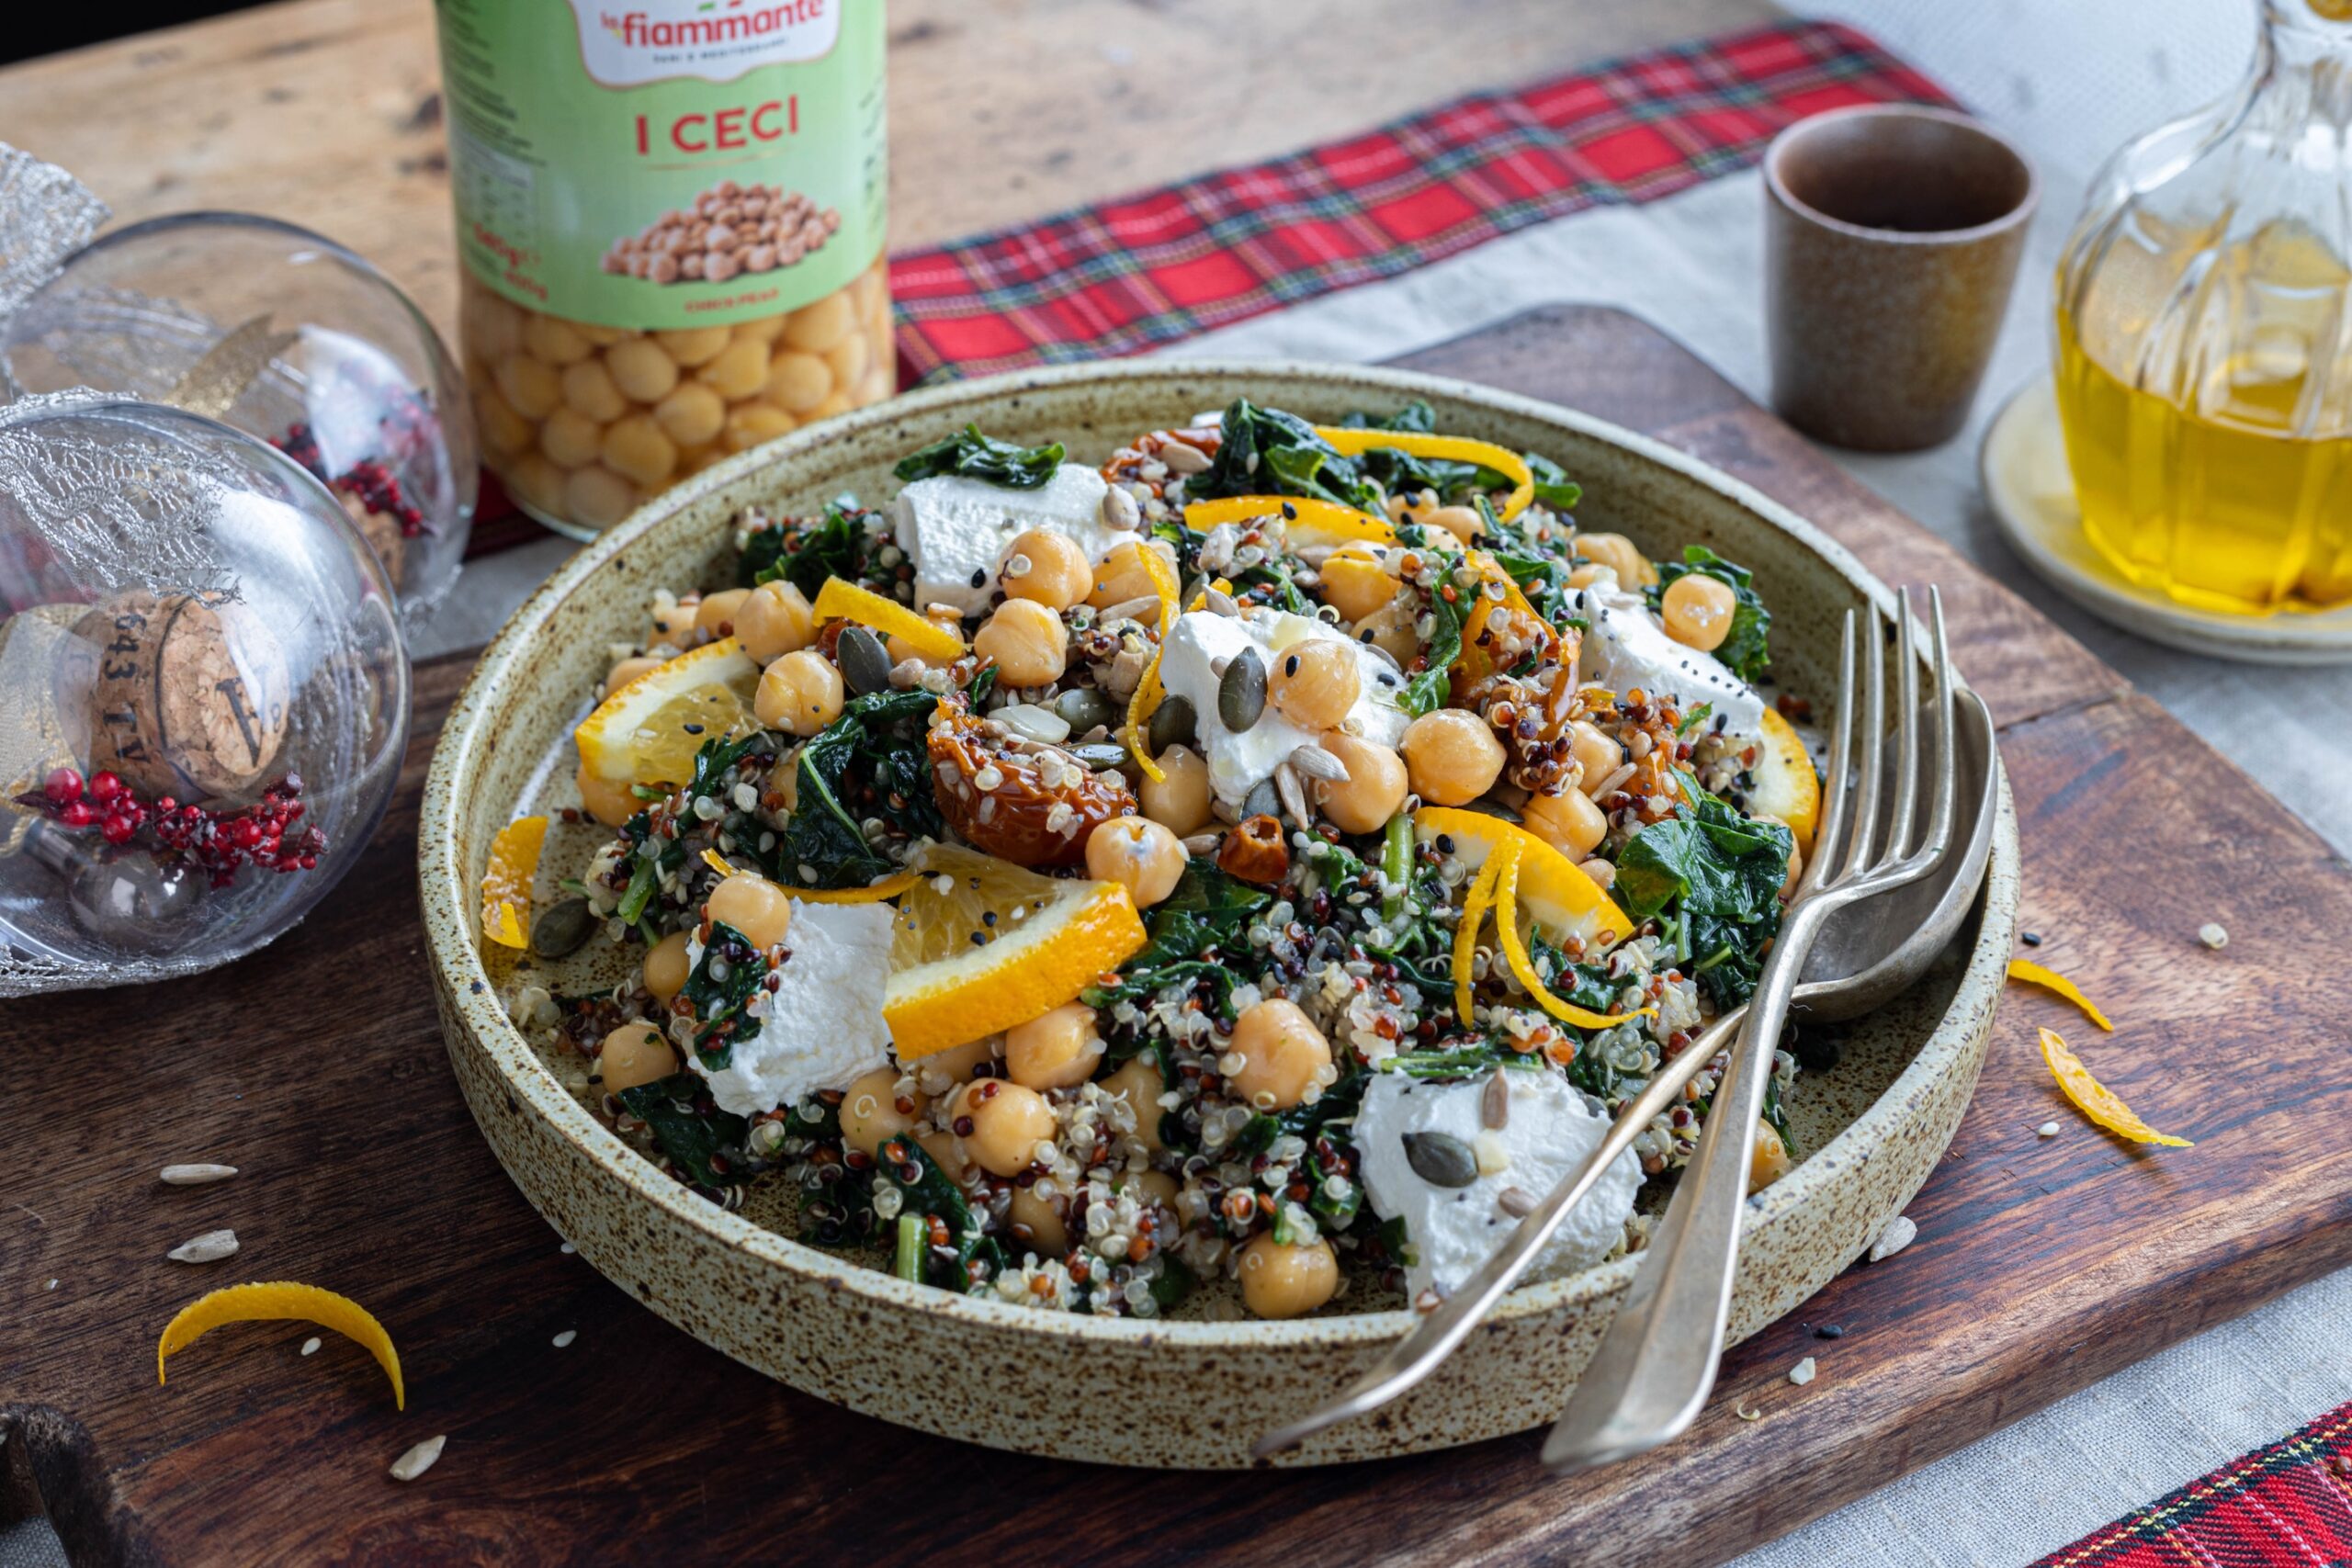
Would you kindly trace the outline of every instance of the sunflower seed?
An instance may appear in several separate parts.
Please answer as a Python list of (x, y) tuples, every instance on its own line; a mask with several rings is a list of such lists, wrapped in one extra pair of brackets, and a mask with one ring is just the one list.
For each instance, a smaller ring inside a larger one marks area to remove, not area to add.
[(1234, 657), (1219, 680), (1218, 712), (1225, 728), (1237, 734), (1252, 729), (1264, 712), (1267, 696), (1267, 671), (1255, 647), (1246, 648)]
[(314, 1336), (305, 1339), (300, 1348), (300, 1355), (306, 1358), (316, 1353), (322, 1348), (322, 1341), (320, 1337)]
[(2229, 940), (2229, 934), (2225, 928), (2215, 922), (2209, 922), (2199, 927), (2198, 933), (2199, 941), (2208, 947), (2217, 951), (2225, 947)]
[(232, 1179), (240, 1173), (237, 1167), (221, 1164), (176, 1164), (164, 1167), (159, 1177), (164, 1183), (175, 1186), (198, 1186)]
[(1230, 594), (1213, 587), (1203, 590), (1204, 606), (1210, 612), (1222, 616), (1238, 617), (1241, 613), (1238, 604)]
[(1521, 1218), (1533, 1211), (1537, 1202), (1535, 1198), (1522, 1189), (1514, 1186), (1506, 1188), (1497, 1196), (1498, 1206), (1508, 1215), (1514, 1218)]
[(1214, 855), (1222, 841), (1222, 833), (1209, 831), (1189, 836), (1181, 840), (1188, 855), (1193, 857), (1205, 857)]
[(1792, 1368), (1787, 1376), (1792, 1384), (1803, 1386), (1811, 1382), (1816, 1375), (1816, 1365), (1815, 1358), (1809, 1356), (1803, 1359)]
[(1288, 763), (1305, 777), (1326, 783), (1346, 783), (1350, 776), (1346, 765), (1339, 757), (1318, 745), (1309, 744), (1297, 747), (1287, 759)]
[(2056, 1137), (2061, 1130), (2059, 1122), (2050, 1120), (2039, 1125), (2035, 1130), (2038, 1137), (2046, 1139)]
[(567, 1329), (554, 1336), (552, 1341), (554, 1348), (568, 1348), (576, 1338), (576, 1330)]
[(843, 677), (854, 694), (867, 694), (890, 690), (891, 661), (880, 638), (865, 627), (853, 625), (842, 631), (836, 648), (836, 658)]
[(1121, 531), (1135, 531), (1140, 525), (1140, 510), (1133, 495), (1122, 486), (1114, 484), (1106, 489), (1099, 508), (1102, 520), (1105, 526)]
[(1283, 810), (1297, 826), (1304, 828), (1312, 821), (1312, 814), (1306, 801), (1304, 788), (1296, 770), (1286, 761), (1277, 766), (1273, 776), (1277, 795)]
[(395, 1461), (390, 1469), (390, 1474), (395, 1480), (408, 1482), (418, 1478), (434, 1465), (441, 1455), (447, 1440), (446, 1435), (439, 1435), (422, 1441), (407, 1450)]
[(1416, 1132), (1404, 1134), (1401, 1141), (1408, 1165), (1416, 1173), (1434, 1186), (1453, 1189), (1465, 1188), (1476, 1181), (1479, 1165), (1470, 1145), (1458, 1137), (1441, 1132)]
[(1500, 1130), (1508, 1126), (1510, 1099), (1510, 1088), (1504, 1069), (1497, 1068), (1489, 1077), (1482, 1091), (1480, 1104), (1482, 1123), (1487, 1129)]
[(1118, 707), (1102, 691), (1091, 687), (1078, 687), (1061, 694), (1054, 702), (1054, 710), (1069, 727), (1069, 733), (1083, 734), (1099, 726), (1109, 726), (1119, 718)]
[(233, 1230), (225, 1228), (201, 1234), (169, 1252), (166, 1257), (171, 1260), (187, 1263), (207, 1263), (225, 1258), (237, 1253), (240, 1245)]
[(576, 897), (560, 900), (543, 912), (533, 923), (529, 938), (533, 952), (543, 958), (556, 959), (569, 955), (586, 942), (598, 922), (584, 898)]
[(1210, 457), (1198, 448), (1183, 442), (1171, 440), (1161, 446), (1158, 456), (1170, 471), (1183, 476), (1205, 471), (1211, 465)]
[(1121, 620), (1134, 621), (1157, 628), (1161, 604), (1156, 595), (1147, 594), (1122, 601), (1101, 611), (1097, 623), (1106, 627)]
[(1197, 711), (1190, 699), (1180, 695), (1167, 696), (1153, 713), (1147, 728), (1148, 742), (1155, 756), (1172, 745), (1192, 745), (1197, 742)]
[(995, 710), (990, 716), (1023, 738), (1051, 745), (1066, 739), (1070, 732), (1071, 725), (1054, 709), (1035, 704), (1013, 704)]
[(1917, 1225), (1906, 1216), (1898, 1215), (1889, 1223), (1871, 1244), (1868, 1252), (1869, 1261), (1877, 1263), (1900, 1252), (1917, 1237)]

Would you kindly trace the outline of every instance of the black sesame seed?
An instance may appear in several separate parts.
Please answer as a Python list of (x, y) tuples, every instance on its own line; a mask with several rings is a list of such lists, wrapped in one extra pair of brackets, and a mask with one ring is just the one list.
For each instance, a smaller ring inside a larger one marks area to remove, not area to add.
[(970, 578), (970, 585), (976, 589), (985, 586), (987, 579), (986, 569), (976, 568)]

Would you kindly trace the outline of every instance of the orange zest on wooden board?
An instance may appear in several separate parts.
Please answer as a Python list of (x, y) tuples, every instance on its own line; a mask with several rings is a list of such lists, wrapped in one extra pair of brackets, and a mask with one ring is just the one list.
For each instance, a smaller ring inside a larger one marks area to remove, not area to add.
[(1316, 434), (1343, 455), (1354, 456), (1374, 449), (1396, 450), (1412, 456), (1470, 463), (1500, 473), (1514, 484), (1497, 514), (1499, 521), (1509, 522), (1523, 512), (1533, 497), (1533, 473), (1523, 457), (1496, 444), (1469, 438), (1438, 434), (1338, 427), (1316, 427)]
[(2044, 1027), (2039, 1032), (2042, 1057), (2066, 1098), (2097, 1125), (2132, 1141), (2172, 1147), (2191, 1147), (2192, 1141), (2157, 1132), (2105, 1086), (2099, 1082), (2056, 1032)]
[(847, 619), (890, 637), (897, 637), (923, 656), (943, 660), (956, 660), (967, 650), (961, 637), (943, 625), (930, 621), (906, 606), (840, 578), (828, 578), (811, 607), (812, 619), (819, 626), (836, 619)]
[(2049, 990), (2076, 1005), (2101, 1030), (2112, 1032), (2115, 1027), (2101, 1010), (2071, 981), (2055, 972), (2037, 964), (2022, 959), (2013, 959), (2007, 966), (2007, 975), (2009, 979), (2031, 984)]
[(373, 1315), (348, 1297), (311, 1285), (292, 1281), (250, 1282), (210, 1292), (185, 1306), (164, 1329), (157, 1347), (158, 1384), (166, 1383), (165, 1360), (211, 1329), (232, 1322), (301, 1320), (335, 1332), (368, 1348), (391, 1382), (397, 1408), (404, 1410), (404, 1384), (398, 1355), (389, 1334)]
[(1266, 495), (1231, 497), (1192, 502), (1185, 507), (1184, 519), (1187, 528), (1203, 533), (1223, 525), (1283, 515), (1294, 527), (1342, 538), (1393, 542), (1396, 538), (1395, 526), (1384, 518), (1331, 502), (1301, 497)]
[(492, 942), (517, 950), (526, 947), (532, 887), (548, 827), (548, 818), (542, 815), (522, 818), (503, 827), (492, 841), (488, 868), (481, 885), (482, 934)]

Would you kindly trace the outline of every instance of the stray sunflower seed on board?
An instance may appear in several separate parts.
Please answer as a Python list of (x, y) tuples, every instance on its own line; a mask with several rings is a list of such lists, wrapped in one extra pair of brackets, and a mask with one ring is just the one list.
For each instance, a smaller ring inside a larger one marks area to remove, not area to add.
[(1901, 1251), (1917, 1237), (1917, 1225), (1906, 1216), (1898, 1215), (1887, 1224), (1869, 1247), (1868, 1258), (1871, 1263), (1881, 1262)]
[(1811, 1382), (1816, 1375), (1816, 1363), (1815, 1358), (1809, 1356), (1803, 1359), (1792, 1367), (1787, 1375), (1790, 1382), (1794, 1385), (1803, 1386)]
[(198, 1186), (232, 1179), (239, 1174), (239, 1168), (223, 1164), (195, 1163), (168, 1165), (161, 1169), (160, 1179), (165, 1184), (176, 1186)]
[(2198, 935), (2199, 941), (2211, 949), (2217, 951), (2225, 948), (2230, 938), (2227, 930), (2217, 922), (2207, 922), (2199, 929)]
[(170, 1260), (194, 1264), (213, 1262), (231, 1257), (239, 1250), (240, 1243), (232, 1229), (224, 1228), (201, 1234), (170, 1251), (166, 1256)]
[(400, 1456), (390, 1468), (390, 1477), (398, 1481), (408, 1482), (416, 1479), (432, 1467), (440, 1456), (447, 1440), (446, 1435), (437, 1435), (416, 1444)]

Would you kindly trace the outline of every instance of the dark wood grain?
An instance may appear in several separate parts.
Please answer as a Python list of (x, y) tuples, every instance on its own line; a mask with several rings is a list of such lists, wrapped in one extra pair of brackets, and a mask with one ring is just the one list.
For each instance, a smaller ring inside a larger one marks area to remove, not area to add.
[[(2039, 956), (2080, 978), (2123, 1026), (2101, 1037), (2052, 999), (2018, 992), (2003, 1010), (1980, 1090), (1948, 1156), (1911, 1208), (1921, 1235), (1899, 1258), (1852, 1271), (1731, 1355), (1711, 1408), (1681, 1443), (1592, 1481), (1547, 1483), (1535, 1467), (1536, 1435), (1347, 1470), (1223, 1476), (1122, 1472), (967, 1449), (838, 1411), (749, 1373), (662, 1323), (568, 1255), (492, 1163), (449, 1077), (423, 974), (412, 884), (416, 783), (464, 661), (420, 668), (417, 731), (398, 803), (354, 879), (299, 931), (231, 970), (163, 986), (0, 1006), (0, 1138), (11, 1173), (0, 1200), (0, 1408), (20, 1408), (61, 1520), (86, 1562), (582, 1563), (735, 1560), (1362, 1562), (1468, 1559), (1706, 1564), (1768, 1540), (2172, 1342), (2352, 1258), (2352, 1147), (2313, 1131), (2352, 1122), (2352, 978), (2290, 959), (2352, 932), (2352, 874), (2316, 838), (2221, 758), (2021, 603), (1843, 476), (1671, 342), (1615, 312), (1559, 309), (1429, 352), (1414, 363), (1582, 406), (1699, 451), (1814, 517), (1891, 581), (1945, 585), (1964, 667), (2000, 714), (2028, 863), (2026, 926), (2049, 937)], [(206, 1286), (266, 1276), (302, 1278), (357, 1295), (392, 1327), (409, 1373), (411, 1409), (398, 1416), (365, 1352), (337, 1340), (305, 1360), (299, 1325), (225, 1329), (175, 1358), (171, 1387), (153, 1383), (153, 1337), (174, 1309)], [(2041, 1021), (2061, 1026), (2141, 1111), (2199, 1146), (2150, 1157), (2087, 1129), (2051, 1088), (2032, 1048)], [(164, 1262), (168, 1247), (220, 1224), (238, 1229), (244, 1252), (206, 1271)], [(165, 1190), (153, 1173), (178, 1159), (225, 1159), (245, 1174), (220, 1188)], [(440, 1466), (407, 1488), (383, 1472), (412, 1441), (448, 1433)], [(2232, 931), (2223, 953), (2196, 943), (2206, 919)], [(1809, 1354), (1821, 1376), (1799, 1390), (1783, 1374)]]

